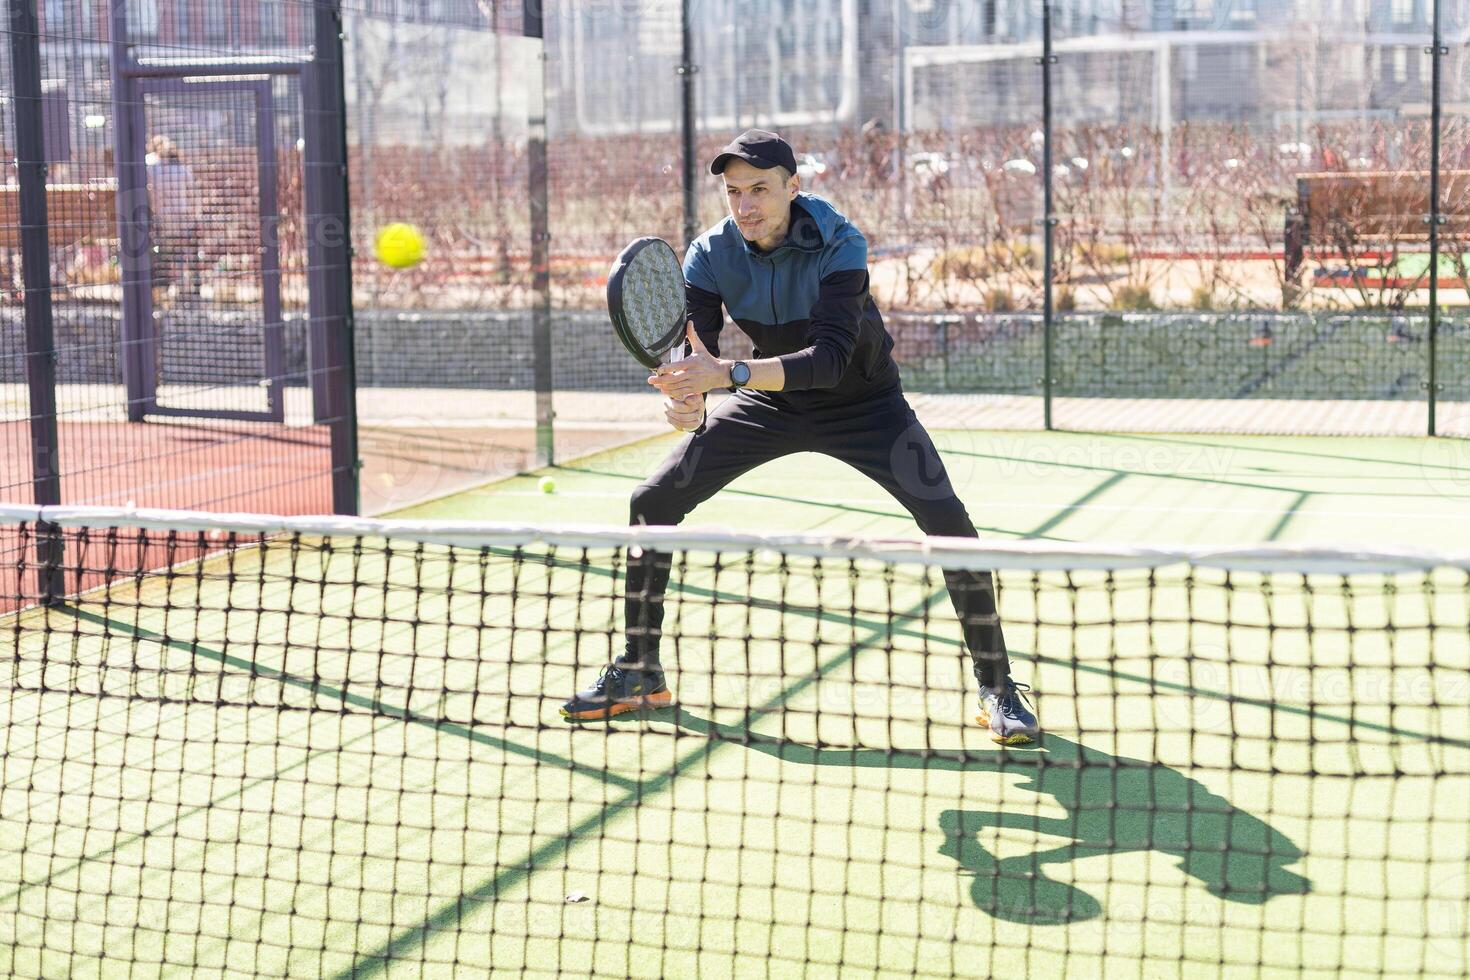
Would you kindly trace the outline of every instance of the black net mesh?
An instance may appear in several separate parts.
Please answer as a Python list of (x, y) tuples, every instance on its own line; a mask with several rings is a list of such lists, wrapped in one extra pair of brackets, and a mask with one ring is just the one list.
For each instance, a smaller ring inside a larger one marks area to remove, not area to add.
[[(662, 632), (662, 668), (675, 705), (573, 726), (557, 710), (622, 648), (621, 607), (633, 538), (465, 527), (459, 542), (422, 527), (312, 528), (259, 536), (280, 521), (213, 531), (188, 514), (172, 530), (117, 528), (68, 524), (51, 575), (70, 596), (6, 615), (0, 897), (9, 919), (0, 965), (12, 975), (227, 969), (263, 976), (555, 970), (596, 976), (848, 972), (904, 976), (991, 976), (1021, 962), (1044, 974), (1350, 971), (1460, 977), (1466, 969), (1470, 581), (1463, 563), (1302, 551), (1244, 556), (1020, 553), (971, 559), (999, 564), (1000, 612), (1014, 666), (1046, 731), (1038, 747), (995, 747), (975, 719), (978, 696), (938, 567), (892, 545), (774, 542), (734, 537), (660, 545), (674, 572)], [(37, 600), (37, 567), (6, 566), (9, 606)], [(54, 533), (25, 520), (10, 529), (29, 545)]]

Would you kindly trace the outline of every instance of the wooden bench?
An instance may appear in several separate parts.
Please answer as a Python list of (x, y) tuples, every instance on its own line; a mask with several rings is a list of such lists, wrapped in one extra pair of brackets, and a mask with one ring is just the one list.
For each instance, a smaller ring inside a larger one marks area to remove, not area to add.
[[(68, 246), (87, 239), (117, 239), (115, 182), (108, 180), (85, 184), (51, 184), (47, 186), (47, 203), (49, 240), (52, 246)], [(18, 184), (0, 184), (0, 248), (20, 248), (21, 228)]]
[[(1324, 247), (1335, 253), (1363, 254), (1376, 246), (1400, 242), (1427, 242), (1429, 233), (1430, 171), (1398, 171), (1394, 172), (1342, 172), (1301, 174), (1297, 176), (1297, 201), (1286, 214), (1284, 259), (1287, 282), (1299, 282), (1308, 247)], [(1470, 231), (1470, 170), (1440, 171), (1440, 199), (1443, 216), (1441, 234), (1463, 238)]]

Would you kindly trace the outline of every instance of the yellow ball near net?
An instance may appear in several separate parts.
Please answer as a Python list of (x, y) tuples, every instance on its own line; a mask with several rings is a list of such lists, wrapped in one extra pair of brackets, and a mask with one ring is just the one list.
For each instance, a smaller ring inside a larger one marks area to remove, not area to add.
[(396, 222), (382, 226), (375, 239), (374, 252), (379, 261), (392, 268), (400, 269), (411, 267), (423, 259), (425, 248), (425, 243), (422, 235), (416, 227), (406, 223)]

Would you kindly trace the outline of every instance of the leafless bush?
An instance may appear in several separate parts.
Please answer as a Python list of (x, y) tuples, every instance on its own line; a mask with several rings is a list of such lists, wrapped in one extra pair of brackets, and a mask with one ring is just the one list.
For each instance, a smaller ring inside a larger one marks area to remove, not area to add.
[[(1410, 184), (1427, 165), (1426, 130), (1421, 123), (1381, 121), (1318, 125), (1303, 135), (1221, 123), (1178, 124), (1168, 136), (1135, 124), (1074, 126), (1055, 132), (1052, 177), (1057, 223), (1051, 275), (1059, 295), (1075, 307), (1201, 306), (1228, 308), (1308, 302), (1318, 306), (1391, 307), (1409, 304), (1423, 283), (1376, 275), (1404, 251), (1422, 247), (1410, 236), (1373, 234), (1368, 215), (1341, 210), (1316, 248), (1320, 261), (1340, 264), (1350, 289), (1309, 291), (1289, 281), (1282, 253), (1286, 211), (1296, 203), (1298, 174), (1322, 171), (1401, 171)], [(1039, 308), (1046, 271), (1042, 261), (1042, 159), (1032, 126), (999, 126), (905, 134), (902, 138), (878, 128), (787, 133), (803, 157), (805, 187), (828, 198), (866, 233), (881, 301), (905, 309)], [(377, 145), (352, 150), (357, 292), (366, 302), (419, 307), (512, 307), (529, 303), (529, 176), (524, 146), (489, 140), (477, 145), (428, 147)], [(682, 235), (681, 151), (676, 133), (640, 136), (556, 138), (549, 144), (551, 252), (555, 302), (570, 307), (597, 306), (610, 259), (629, 238), (652, 233), (678, 242)], [(375, 227), (396, 219), (422, 226), (431, 244), (428, 260), (410, 271), (392, 272), (371, 261), (369, 244)], [(281, 167), (283, 273), (288, 281), (304, 278), (304, 226), (297, 159)], [(701, 225), (712, 224), (725, 213), (720, 183), (700, 166), (697, 185)], [(1470, 232), (1453, 221), (1444, 228), (1446, 263), (1469, 286), (1470, 271), (1461, 257), (1470, 245)], [(1453, 122), (1445, 131), (1446, 159), (1470, 158), (1470, 135)], [(1448, 184), (1443, 204), (1453, 215), (1470, 209), (1470, 181)], [(710, 134), (699, 141), (700, 161), (710, 157), (729, 134)]]

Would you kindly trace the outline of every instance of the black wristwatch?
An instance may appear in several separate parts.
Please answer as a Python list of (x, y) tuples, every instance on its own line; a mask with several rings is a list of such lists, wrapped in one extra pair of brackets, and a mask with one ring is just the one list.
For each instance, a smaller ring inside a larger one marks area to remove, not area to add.
[(749, 366), (743, 361), (737, 361), (732, 364), (730, 371), (731, 384), (735, 388), (742, 388), (750, 382), (751, 372)]

